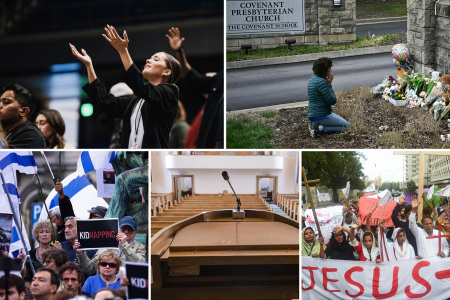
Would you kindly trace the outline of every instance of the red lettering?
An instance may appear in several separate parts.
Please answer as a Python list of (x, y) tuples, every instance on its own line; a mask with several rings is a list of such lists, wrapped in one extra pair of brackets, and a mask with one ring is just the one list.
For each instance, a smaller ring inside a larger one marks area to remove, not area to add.
[(365, 270), (361, 267), (357, 266), (358, 267), (353, 267), (348, 270), (345, 274), (345, 276), (344, 276), (347, 283), (354, 285), (359, 288), (359, 293), (353, 295), (351, 294), (346, 290), (345, 289), (345, 294), (353, 298), (357, 298), (358, 297), (364, 293), (364, 287), (360, 284), (359, 283), (354, 281), (351, 277), (353, 272), (361, 272)]
[(323, 283), (324, 289), (325, 291), (336, 292), (340, 292), (340, 290), (329, 290), (327, 289), (328, 281), (333, 282), (338, 282), (338, 279), (332, 279), (327, 277), (327, 273), (330, 272), (337, 272), (337, 268), (324, 268), (322, 269), (323, 277)]
[(398, 287), (398, 277), (399, 267), (395, 265), (394, 269), (393, 278), (393, 283), (390, 292), (384, 294), (380, 294), (379, 292), (379, 288), (380, 282), (379, 283), (380, 273), (380, 269), (379, 267), (375, 267), (374, 271), (373, 282), (373, 296), (377, 299), (385, 299), (391, 297), (392, 297), (397, 293)]
[(423, 278), (419, 275), (419, 272), (422, 267), (426, 267), (430, 265), (430, 261), (422, 261), (418, 263), (417, 263), (413, 269), (412, 274), (413, 277), (416, 282), (426, 287), (426, 291), (424, 293), (418, 294), (412, 293), (411, 290), (410, 286), (408, 285), (405, 290), (406, 295), (410, 298), (421, 298), (427, 294), (431, 291), (431, 285)]
[(446, 279), (450, 278), (450, 268), (449, 270), (445, 270), (441, 271), (435, 273), (435, 277), (438, 279)]
[(302, 267), (302, 269), (310, 270), (309, 271), (310, 273), (311, 283), (310, 287), (306, 288), (303, 287), (303, 278), (302, 281), (302, 290), (305, 291), (309, 290), (314, 288), (315, 284), (314, 276), (313, 271), (319, 269), (316, 267)]

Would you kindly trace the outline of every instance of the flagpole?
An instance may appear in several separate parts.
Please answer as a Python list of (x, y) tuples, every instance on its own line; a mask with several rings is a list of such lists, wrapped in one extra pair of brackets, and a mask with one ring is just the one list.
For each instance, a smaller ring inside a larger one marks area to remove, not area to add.
[[(5, 191), (8, 199), (15, 223), (17, 228), (20, 226), (18, 222), (17, 217), (15, 214), (15, 212), (9, 192), (7, 188), (5, 180), (3, 175), (3, 171), (0, 170), (0, 175), (3, 185)], [(18, 230), (23, 245), (27, 256), (27, 260), (30, 266), (31, 272), (32, 270), (32, 274), (34, 277), (35, 272), (28, 250), (25, 244), (25, 240), (23, 236), (22, 230)]]
[[(35, 175), (37, 178), (40, 191), (41, 195), (42, 198), (41, 198), (45, 208), (48, 216), (49, 216), (49, 211), (47, 205), (46, 205), (43, 193), (42, 188), (39, 177), (37, 173), (35, 173)], [(53, 221), (52, 223), (50, 219), (50, 223), (56, 240), (57, 234), (53, 225)]]

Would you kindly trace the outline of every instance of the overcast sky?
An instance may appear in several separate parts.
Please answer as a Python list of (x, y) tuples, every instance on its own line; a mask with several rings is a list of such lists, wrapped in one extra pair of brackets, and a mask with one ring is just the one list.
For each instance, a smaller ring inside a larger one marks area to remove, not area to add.
[(381, 176), (383, 182), (388, 181), (403, 181), (404, 175), (403, 171), (404, 159), (404, 155), (394, 155), (392, 150), (362, 150), (357, 152), (363, 153), (367, 160), (361, 160), (363, 167), (363, 171), (367, 177), (367, 179), (374, 179), (379, 176)]

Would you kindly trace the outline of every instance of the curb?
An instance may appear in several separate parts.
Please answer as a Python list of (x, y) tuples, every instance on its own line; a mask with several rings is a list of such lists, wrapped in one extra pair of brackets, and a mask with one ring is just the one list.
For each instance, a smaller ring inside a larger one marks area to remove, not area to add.
[(235, 69), (246, 68), (262, 66), (283, 64), (303, 62), (309, 61), (313, 61), (321, 57), (337, 58), (353, 56), (376, 54), (382, 53), (386, 53), (391, 52), (394, 45), (383, 46), (345, 50), (325, 52), (307, 54), (291, 56), (280, 57), (261, 59), (249, 60), (245, 61), (229, 62), (226, 63), (226, 70)]
[(227, 114), (230, 115), (239, 114), (243, 114), (253, 112), (254, 112), (277, 111), (283, 109), (289, 109), (301, 107), (307, 107), (308, 105), (308, 101), (303, 101), (305, 102), (300, 102), (292, 103), (277, 105), (261, 107), (254, 108), (248, 109), (237, 110), (231, 111), (227, 111)]
[(407, 21), (407, 16), (403, 16), (401, 17), (390, 17), (384, 18), (366, 19), (360, 19), (356, 20), (356, 25), (361, 25), (382, 23), (395, 22), (403, 21)]

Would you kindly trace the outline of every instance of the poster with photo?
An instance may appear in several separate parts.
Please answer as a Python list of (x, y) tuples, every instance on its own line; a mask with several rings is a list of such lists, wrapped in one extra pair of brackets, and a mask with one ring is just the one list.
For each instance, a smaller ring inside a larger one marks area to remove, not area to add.
[(4, 257), (8, 256), (8, 254), (10, 246), (12, 227), (13, 216), (12, 214), (8, 214), (0, 213), (0, 257)]
[(107, 168), (105, 169), (101, 169), (97, 170), (96, 177), (97, 175), (97, 189), (98, 197), (109, 198), (111, 198), (114, 192), (115, 186), (116, 177), (113, 168)]

